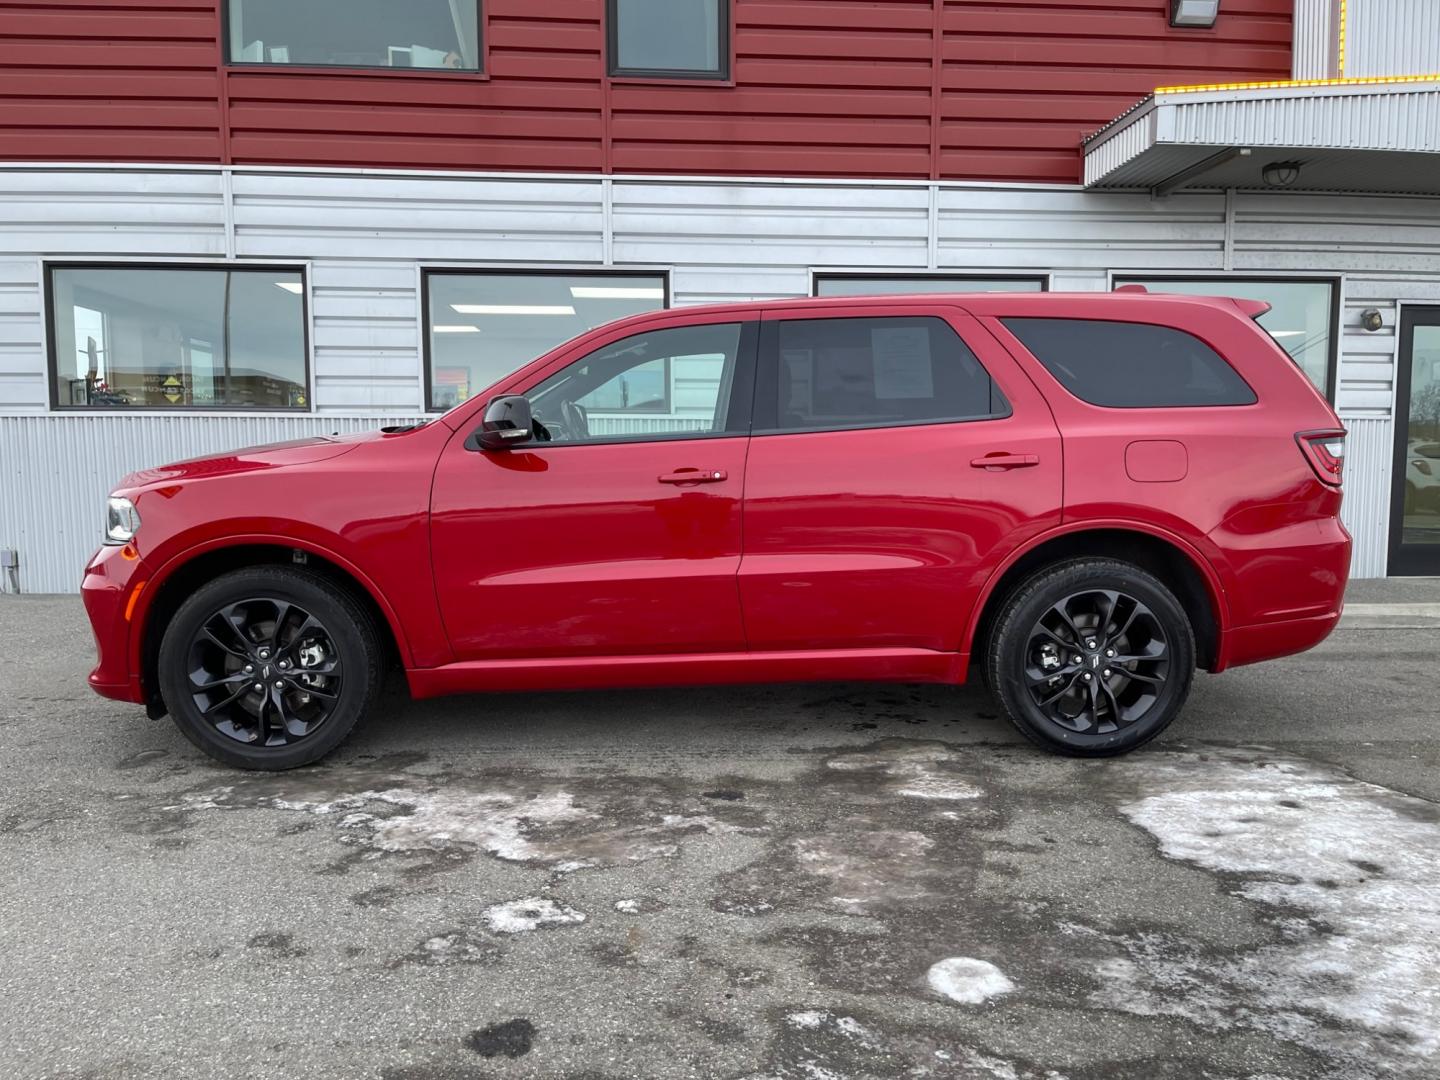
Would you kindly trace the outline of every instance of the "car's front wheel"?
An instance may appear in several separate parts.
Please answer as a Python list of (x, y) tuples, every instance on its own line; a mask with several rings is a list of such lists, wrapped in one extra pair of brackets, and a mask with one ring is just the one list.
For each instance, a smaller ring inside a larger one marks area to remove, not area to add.
[(202, 586), (180, 606), (163, 634), (158, 657), (160, 690), (169, 712), (186, 738), (215, 759), (243, 768), (278, 771), (314, 762), (336, 747), (369, 711), (380, 690), (383, 653), (371, 616), (345, 591), (320, 574), (295, 567), (257, 566), (228, 573)]
[(1136, 748), (1157, 736), (1177, 716), (1189, 693), (1195, 662), (1194, 633), (1184, 609), (1166, 584), (1139, 567), (1116, 560), (1089, 558), (1066, 562), (1036, 573), (1008, 596), (995, 622), (985, 661), (989, 684), (1012, 721), (1025, 735), (1046, 748), (1074, 756), (1113, 756)]

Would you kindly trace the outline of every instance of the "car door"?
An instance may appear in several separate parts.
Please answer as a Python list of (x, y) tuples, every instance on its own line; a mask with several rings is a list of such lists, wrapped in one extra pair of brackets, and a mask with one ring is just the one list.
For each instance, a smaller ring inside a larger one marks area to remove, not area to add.
[(437, 465), (432, 494), (432, 557), (439, 602), (456, 660), (732, 651), (745, 648), (735, 581), (741, 555), (741, 507), (757, 326), (740, 322), (667, 324), (627, 333), (536, 376), (535, 385), (514, 390), (530, 399), (538, 437), (503, 451), (467, 449), (465, 430), (450, 440)]
[(765, 312), (762, 327), (753, 434), (747, 468), (740, 592), (747, 636), (752, 650), (895, 648), (956, 651), (981, 586), (1002, 558), (1026, 539), (1059, 523), (1061, 514), (1061, 440), (1047, 404), (1015, 362), (979, 324), (957, 309), (897, 305), (827, 308), (821, 320), (791, 308)]

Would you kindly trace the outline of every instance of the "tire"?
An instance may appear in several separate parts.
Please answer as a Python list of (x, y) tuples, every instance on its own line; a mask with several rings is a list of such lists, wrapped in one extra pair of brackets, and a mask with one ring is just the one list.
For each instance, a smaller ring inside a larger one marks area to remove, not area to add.
[(336, 747), (372, 709), (381, 688), (384, 653), (372, 617), (349, 593), (318, 573), (296, 567), (263, 565), (230, 572), (202, 586), (180, 606), (164, 632), (158, 658), (160, 691), (169, 712), (183, 735), (206, 754), (226, 764), (246, 769), (276, 771), (290, 769), (317, 761)]
[(1158, 736), (1177, 716), (1189, 694), (1195, 667), (1195, 636), (1184, 609), (1169, 588), (1152, 574), (1132, 564), (1110, 559), (1078, 558), (1041, 570), (1017, 586), (1003, 601), (983, 662), (988, 684), (1009, 718), (1025, 736), (1043, 748), (1069, 756), (1108, 757), (1132, 751)]

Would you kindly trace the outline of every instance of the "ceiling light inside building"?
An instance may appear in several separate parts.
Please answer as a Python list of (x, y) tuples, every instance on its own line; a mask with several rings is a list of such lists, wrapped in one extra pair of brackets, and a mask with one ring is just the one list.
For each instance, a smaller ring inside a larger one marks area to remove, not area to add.
[(664, 300), (664, 290), (660, 287), (594, 287), (572, 286), (570, 290), (572, 296), (578, 299), (631, 299)]
[(496, 305), (474, 304), (451, 304), (452, 309), (458, 313), (468, 315), (575, 315), (575, 308), (570, 305)]
[(1170, 25), (1174, 27), (1199, 28), (1212, 28), (1217, 20), (1220, 0), (1171, 0)]
[(463, 324), (450, 324), (448, 325), (433, 325), (432, 329), (434, 333), (448, 334), (457, 333), (476, 333), (480, 332), (479, 327), (473, 325)]
[(300, 296), (303, 292), (303, 284), (296, 282), (275, 282), (276, 287)]

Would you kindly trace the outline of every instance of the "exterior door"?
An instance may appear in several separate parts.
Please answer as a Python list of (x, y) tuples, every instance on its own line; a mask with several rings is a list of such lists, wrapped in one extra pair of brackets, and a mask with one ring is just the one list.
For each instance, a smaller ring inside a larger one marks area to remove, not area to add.
[(1395, 428), (1396, 432), (1389, 569), (1391, 575), (1440, 575), (1440, 307), (1406, 307), (1401, 321)]
[(748, 434), (755, 323), (674, 326), (630, 334), (592, 351), (522, 391), (531, 401), (539, 438), (502, 452), (466, 449), (464, 430), (450, 440), (437, 466), (432, 495), (432, 556), (440, 607), (457, 661), (743, 650), (744, 641), (735, 581), (741, 555), (741, 505)]
[(755, 425), (747, 469), (740, 595), (751, 650), (900, 648), (957, 651), (972, 607), (991, 569), (1015, 544), (1061, 521), (1061, 440), (1046, 403), (1008, 354), (978, 324), (955, 308), (939, 319), (931, 306), (898, 305), (892, 310), (827, 308), (823, 319), (765, 315), (757, 380)]

